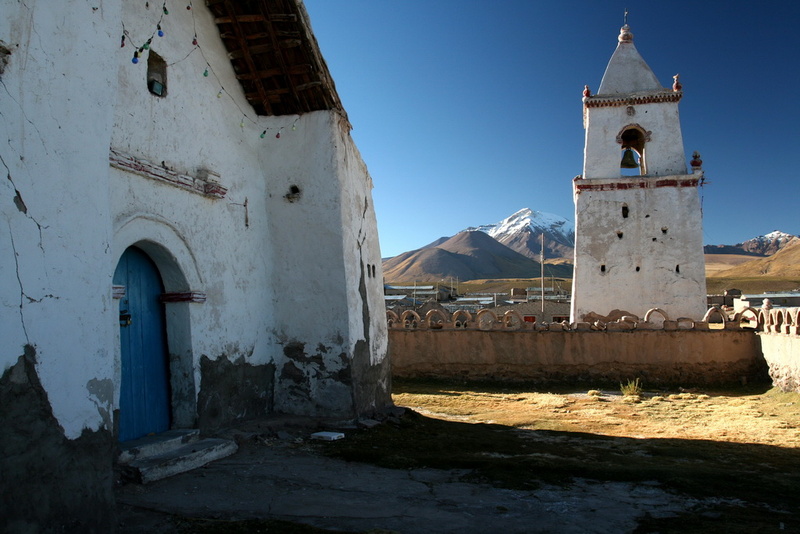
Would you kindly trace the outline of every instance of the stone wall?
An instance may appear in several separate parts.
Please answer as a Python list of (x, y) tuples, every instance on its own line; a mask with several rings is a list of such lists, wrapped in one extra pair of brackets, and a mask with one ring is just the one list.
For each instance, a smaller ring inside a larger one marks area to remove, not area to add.
[(592, 384), (615, 383), (639, 377), (646, 385), (717, 385), (749, 381), (765, 376), (764, 362), (760, 355), (758, 339), (752, 331), (670, 331), (595, 332), (541, 331), (536, 332), (428, 330), (424, 331), (392, 330), (390, 334), (390, 349), (394, 377), (551, 382), (564, 381), (581, 381)]
[(769, 372), (774, 384), (784, 391), (800, 392), (800, 308), (782, 308), (767, 310), (761, 313), (759, 325), (761, 329), (759, 336), (764, 356), (769, 366)]
[(756, 335), (756, 328), (765, 318), (753, 309), (737, 316), (735, 321), (729, 321), (714, 308), (706, 314), (707, 321), (663, 320), (663, 315), (652, 309), (643, 321), (633, 317), (623, 317), (611, 322), (531, 324), (522, 322), (512, 311), (499, 318), (487, 309), (474, 316), (460, 311), (449, 318), (435, 311), (423, 318), (409, 311), (400, 318), (389, 312), (390, 346), (394, 377), (548, 382), (565, 381), (583, 381), (590, 385), (619, 382), (639, 378), (648, 385), (720, 385), (766, 379), (767, 366), (761, 348), (762, 336)]

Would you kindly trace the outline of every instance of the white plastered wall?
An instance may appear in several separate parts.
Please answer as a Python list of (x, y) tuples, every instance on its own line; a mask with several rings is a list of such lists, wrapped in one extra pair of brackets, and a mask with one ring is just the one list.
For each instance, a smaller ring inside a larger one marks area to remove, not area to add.
[(116, 61), (110, 52), (118, 41), (120, 10), (116, 2), (87, 3), (78, 1), (50, 3), (1, 0), (0, 5), (0, 42), (10, 53), (1, 79), (3, 95), (0, 99), (0, 166), (7, 179), (0, 180), (0, 273), (0, 373), (15, 363), (27, 345), (35, 348), (38, 373), (56, 417), (68, 438), (77, 438), (85, 427), (92, 430), (110, 425), (113, 406), (113, 337), (117, 322), (112, 318), (111, 279), (112, 269), (107, 150), (112, 130)]
[[(372, 364), (380, 365), (386, 357), (387, 334), (383, 317), (382, 276), (374, 210), (371, 197), (371, 179), (350, 137), (347, 122), (334, 112), (314, 112), (303, 117), (303, 127), (298, 126), (296, 134), (305, 150), (305, 158), (270, 160), (272, 177), (267, 208), (271, 214), (271, 233), (281, 238), (273, 240), (275, 267), (272, 272), (278, 311), (272, 329), (281, 351), (292, 347), (305, 352), (319, 371), (307, 375), (308, 394), (298, 394), (296, 384), (281, 379), (296, 362), (285, 352), (277, 355), (278, 377), (276, 381), (275, 406), (277, 410), (293, 413), (312, 414), (323, 412), (351, 416), (359, 400), (354, 397), (353, 384), (346, 383), (353, 375), (353, 356), (356, 343), (369, 337)], [(364, 324), (364, 300), (360, 290), (362, 276), (370, 313), (368, 325)], [(367, 265), (374, 266), (375, 276), (367, 275)], [(334, 377), (341, 372), (348, 376), (344, 381)]]
[[(75, 438), (85, 429), (110, 428), (119, 393), (118, 302), (112, 298), (112, 273), (127, 246), (138, 244), (156, 260), (168, 291), (198, 291), (207, 295), (204, 303), (178, 303), (187, 319), (180, 347), (193, 362), (195, 395), (201, 384), (197, 362), (202, 357), (242, 359), (251, 364), (279, 363), (286, 340), (292, 338), (351, 357), (358, 339), (365, 337), (359, 283), (363, 263), (376, 265), (375, 277), (368, 279), (370, 356), (378, 363), (386, 358), (380, 261), (369, 176), (336, 112), (321, 111), (298, 117), (256, 117), (242, 95), (210, 14), (203, 8), (173, 10), (162, 25), (165, 37), (155, 37), (151, 47), (168, 63), (167, 97), (155, 97), (146, 88), (147, 51), (136, 65), (130, 61), (135, 47), (152, 34), (159, 16), (157, 4), (146, 11), (140, 3), (100, 2), (96, 8), (75, 0), (45, 6), (1, 0), (0, 40), (11, 52), (1, 79), (8, 96), (0, 99), (1, 164), (9, 179), (2, 181), (0, 320), (0, 372), (15, 364), (27, 344), (36, 348), (39, 374), (55, 414), (67, 437)], [(109, 166), (109, 148), (196, 177), (205, 169), (218, 173), (227, 193), (223, 199), (214, 199)], [(352, 386), (322, 381), (309, 393), (320, 408), (339, 413), (352, 408)], [(283, 197), (292, 183), (302, 186), (303, 199), (292, 204)], [(308, 406), (277, 402), (290, 411), (311, 411)], [(119, 47), (123, 26), (128, 34), (126, 47)], [(192, 52), (194, 31), (203, 49)]]

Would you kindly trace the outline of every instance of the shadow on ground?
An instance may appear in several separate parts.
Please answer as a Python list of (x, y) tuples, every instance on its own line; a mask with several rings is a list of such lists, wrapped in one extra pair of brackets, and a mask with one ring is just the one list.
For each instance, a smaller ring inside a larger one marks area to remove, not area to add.
[(127, 485), (118, 490), (122, 533), (147, 532), (218, 533), (263, 532), (322, 532), (326, 529), (351, 532), (589, 532), (676, 533), (800, 531), (796, 494), (800, 481), (800, 452), (797, 448), (709, 440), (618, 437), (592, 433), (521, 429), (510, 426), (443, 420), (408, 410), (401, 416), (390, 416), (371, 429), (344, 429), (346, 439), (332, 442), (309, 441), (312, 431), (335, 429), (325, 424), (283, 425), (270, 421), (255, 422), (231, 432), (240, 444), (240, 452), (209, 467), (146, 486)]

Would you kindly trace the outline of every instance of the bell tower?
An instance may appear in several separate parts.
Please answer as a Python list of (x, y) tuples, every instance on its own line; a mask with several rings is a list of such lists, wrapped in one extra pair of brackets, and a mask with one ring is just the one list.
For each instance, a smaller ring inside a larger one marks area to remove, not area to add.
[(684, 92), (676, 74), (671, 89), (664, 88), (634, 46), (632, 33), (627, 23), (621, 29), (617, 44), (595, 96), (586, 85), (583, 95), (583, 110), (585, 137), (583, 174), (573, 180), (576, 229), (571, 321), (582, 321), (590, 311), (603, 316), (616, 309), (641, 317), (651, 308), (660, 308), (673, 320), (683, 316), (699, 320), (706, 312), (706, 290), (702, 235), (702, 215), (698, 188), (704, 181), (698, 156), (692, 162), (693, 172), (687, 172), (678, 107)]

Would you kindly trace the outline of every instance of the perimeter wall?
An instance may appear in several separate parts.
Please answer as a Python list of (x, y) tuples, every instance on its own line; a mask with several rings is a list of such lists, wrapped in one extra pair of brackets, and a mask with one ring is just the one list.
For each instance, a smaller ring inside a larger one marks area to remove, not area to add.
[(643, 320), (626, 316), (612, 322), (532, 324), (524, 322), (512, 312), (499, 317), (485, 309), (474, 316), (462, 311), (448, 317), (440, 312), (431, 312), (424, 319), (411, 311), (399, 316), (387, 311), (393, 376), (399, 378), (428, 378), (542, 382), (585, 382), (588, 386), (624, 382), (638, 378), (650, 387), (660, 384), (678, 386), (738, 384), (766, 380), (769, 372), (776, 384), (787, 390), (800, 391), (800, 337), (797, 324), (798, 309), (776, 311), (749, 309), (737, 314), (731, 322), (717, 308), (711, 308), (702, 322), (686, 319), (670, 320), (659, 310), (650, 310)]

